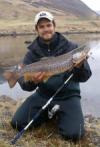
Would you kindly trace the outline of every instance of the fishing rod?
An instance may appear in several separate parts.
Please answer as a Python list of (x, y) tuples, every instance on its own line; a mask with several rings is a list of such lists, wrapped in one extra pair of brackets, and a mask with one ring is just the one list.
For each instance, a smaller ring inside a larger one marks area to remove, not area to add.
[(69, 81), (73, 76), (73, 72), (65, 81), (57, 90), (54, 94), (52, 97), (51, 95), (51, 97), (46, 103), (36, 114), (33, 118), (26, 126), (27, 127), (25, 127), (19, 132), (17, 134), (13, 140), (12, 139), (11, 144), (13, 144), (14, 145), (17, 141), (24, 133), (29, 127), (40, 115), (50, 104), (52, 100), (53, 101), (54, 98), (62, 89)]

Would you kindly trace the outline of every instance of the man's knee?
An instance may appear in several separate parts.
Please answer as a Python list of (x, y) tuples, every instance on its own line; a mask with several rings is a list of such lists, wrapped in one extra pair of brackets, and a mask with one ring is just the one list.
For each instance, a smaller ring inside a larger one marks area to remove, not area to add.
[[(12, 128), (13, 127), (15, 129), (19, 130), (19, 131), (23, 129), (32, 119), (32, 117), (29, 119), (28, 119), (24, 117), (24, 118), (19, 115), (17, 115), (16, 112), (11, 121)], [(36, 119), (33, 124), (32, 123), (30, 127), (28, 128), (30, 129), (34, 128), (32, 127), (36, 128), (40, 126), (41, 126), (42, 123), (48, 120), (47, 115), (43, 113), (43, 114)], [(34, 119), (34, 117), (37, 112), (36, 113), (32, 113), (34, 114), (33, 117)]]
[(15, 117), (13, 117), (10, 123), (11, 123), (11, 126), (15, 129), (19, 130), (19, 131), (23, 129), (25, 127), (26, 123), (22, 121), (17, 120)]
[(85, 130), (83, 126), (81, 128), (77, 129), (67, 128), (69, 129), (64, 128), (60, 128), (59, 131), (60, 134), (64, 139), (76, 141), (80, 140), (84, 135), (85, 134)]

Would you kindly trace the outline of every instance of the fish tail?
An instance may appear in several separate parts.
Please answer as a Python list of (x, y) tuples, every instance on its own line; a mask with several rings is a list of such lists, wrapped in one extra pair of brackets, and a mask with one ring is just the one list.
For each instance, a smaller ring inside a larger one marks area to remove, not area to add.
[(6, 73), (5, 71), (3, 75), (6, 80), (7, 80), (10, 87), (11, 88), (13, 88), (17, 82), (18, 78), (18, 74), (14, 72), (8, 71), (6, 71)]

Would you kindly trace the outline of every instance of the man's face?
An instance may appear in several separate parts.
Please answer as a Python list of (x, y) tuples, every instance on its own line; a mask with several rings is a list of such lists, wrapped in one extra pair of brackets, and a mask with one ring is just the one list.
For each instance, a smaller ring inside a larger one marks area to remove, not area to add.
[(47, 41), (51, 40), (55, 32), (55, 24), (54, 26), (53, 22), (51, 22), (47, 19), (43, 18), (44, 19), (40, 19), (37, 25), (36, 29), (38, 33), (38, 34), (43, 40)]

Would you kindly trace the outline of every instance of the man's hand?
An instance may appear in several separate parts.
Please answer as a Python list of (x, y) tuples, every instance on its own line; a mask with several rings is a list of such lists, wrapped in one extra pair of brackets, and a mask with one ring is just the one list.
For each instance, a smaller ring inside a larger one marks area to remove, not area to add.
[(37, 84), (38, 83), (42, 82), (44, 80), (45, 76), (45, 72), (37, 72), (36, 74), (35, 72), (32, 76), (32, 81)]
[[(44, 72), (36, 72), (38, 73), (34, 73), (31, 78), (33, 82), (37, 84), (38, 83), (42, 82), (44, 80), (46, 73)], [(18, 67), (19, 70), (23, 68), (25, 65), (23, 64), (19, 64)]]
[(74, 67), (79, 68), (80, 68), (86, 59), (83, 60), (79, 63), (74, 63)]
[[(75, 55), (73, 55), (73, 64), (74, 64), (74, 67), (79, 68), (81, 67), (85, 60), (88, 59), (89, 56), (88, 55), (86, 57), (83, 58), (83, 60), (80, 57), (81, 57), (81, 53), (76, 53)], [(80, 60), (81, 60), (81, 61)], [(80, 62), (79, 61), (80, 61)]]

